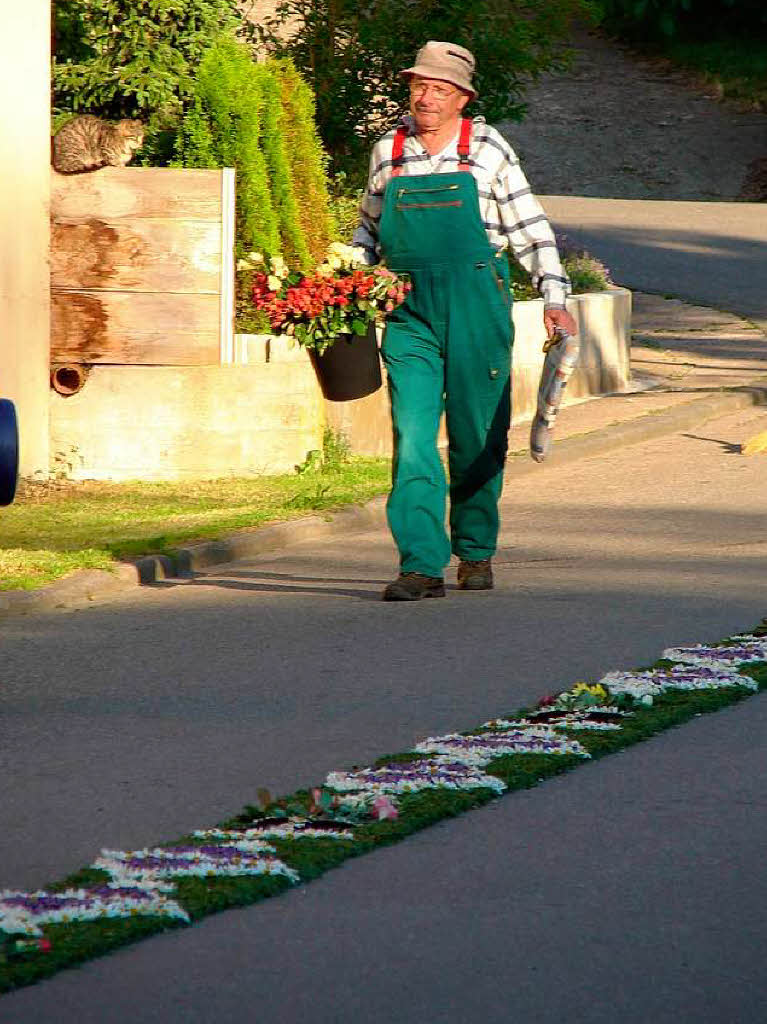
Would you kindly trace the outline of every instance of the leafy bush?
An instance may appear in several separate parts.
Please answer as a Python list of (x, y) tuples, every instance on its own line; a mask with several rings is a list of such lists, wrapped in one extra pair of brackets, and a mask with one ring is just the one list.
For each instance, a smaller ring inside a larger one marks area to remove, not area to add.
[(295, 196), (297, 228), (302, 236), (313, 263), (319, 262), (324, 256), (335, 232), (331, 211), (327, 172), (328, 159), (321, 142), (315, 118), (315, 100), (312, 90), (289, 59), (266, 62), (279, 82), (283, 116), (279, 130), (279, 137), (286, 156)]
[(211, 40), (223, 30), (238, 25), (241, 17), (235, 0), (100, 0), (57, 0), (54, 6), (54, 54), (52, 75), (54, 111), (87, 112), (109, 119), (139, 117), (148, 124), (147, 138), (139, 161), (145, 163), (163, 162), (172, 148), (173, 128), (185, 103), (193, 94), (197, 66)]
[[(347, 244), (352, 244), (353, 236), (359, 221), (359, 208), (364, 192), (363, 188), (354, 186), (347, 175), (343, 172), (339, 172), (330, 180), (330, 205), (333, 221), (334, 239)], [(360, 180), (365, 181), (365, 177)]]
[(256, 249), (276, 255), (281, 249), (279, 225), (272, 198), (267, 163), (262, 146), (265, 99), (263, 74), (250, 57), (247, 49), (231, 38), (222, 37), (206, 53), (198, 67), (193, 106), (183, 118), (175, 146), (175, 162), (182, 167), (235, 167), (237, 171), (237, 245), (240, 250)]
[[(576, 245), (566, 235), (560, 235), (557, 240), (557, 244), (563, 267), (570, 279), (573, 294), (579, 294), (605, 290), (612, 284), (609, 269), (586, 250)], [(508, 253), (512, 293), (516, 301), (540, 298), (540, 293), (533, 287), (530, 274)]]
[(205, 55), (199, 67), (193, 105), (183, 119), (176, 143), (175, 162), (184, 167), (234, 166), (237, 171), (237, 255), (255, 250), (272, 257), (281, 253), (292, 267), (308, 270), (323, 256), (333, 235), (323, 155), (314, 124), (311, 91), (287, 60), (255, 64), (246, 46), (231, 37), (221, 37)]
[(271, 19), (249, 31), (270, 54), (290, 57), (312, 86), (317, 99), (317, 120), (322, 138), (333, 159), (335, 169), (357, 169), (366, 158), (373, 140), (406, 103), (406, 87), (398, 71), (415, 56), (415, 49), (426, 39), (448, 39), (471, 48), (477, 59), (479, 100), (475, 107), (490, 119), (521, 117), (524, 107), (521, 98), (525, 82), (545, 71), (565, 66), (562, 43), (573, 15), (592, 16), (595, 8), (591, 0), (493, 0), (373, 0), (361, 6), (354, 0), (283, 0)]
[[(326, 161), (313, 119), (313, 99), (311, 91), (288, 60), (271, 60), (261, 64), (254, 62), (246, 45), (229, 36), (223, 36), (206, 52), (199, 66), (192, 104), (183, 118), (176, 138), (174, 162), (183, 167), (209, 167), (232, 166), (236, 168), (236, 254), (240, 259), (253, 250), (268, 257), (282, 255), (292, 268), (307, 271), (323, 258), (334, 233), (325, 170)], [(238, 330), (253, 333), (269, 333), (268, 320), (252, 308), (253, 271), (240, 264), (236, 281), (236, 319)]]

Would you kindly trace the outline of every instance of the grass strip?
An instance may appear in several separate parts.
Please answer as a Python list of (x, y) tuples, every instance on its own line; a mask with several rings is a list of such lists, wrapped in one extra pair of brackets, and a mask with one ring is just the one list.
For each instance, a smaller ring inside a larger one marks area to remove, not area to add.
[(330, 458), (313, 452), (295, 474), (202, 481), (108, 483), (100, 481), (54, 481), (50, 483), (21, 482), (16, 503), (0, 510), (0, 590), (34, 589), (82, 569), (111, 569), (118, 563), (148, 554), (173, 555), (173, 548), (200, 540), (218, 539), (234, 532), (365, 502), (389, 490), (391, 466), (389, 460), (338, 455)]
[[(307, 883), (349, 859), (400, 841), (429, 826), (487, 804), (498, 796), (488, 788), (469, 791), (438, 789), (404, 795), (398, 799), (399, 816), (396, 820), (368, 821), (354, 826), (354, 839), (307, 838), (299, 840), (269, 839), (278, 856)], [(44, 935), (52, 942), (51, 952), (27, 954), (0, 965), (0, 993), (35, 983), (64, 969), (159, 933), (186, 925), (164, 918), (138, 916), (94, 922), (76, 922), (43, 926)], [(618, 731), (578, 733), (578, 739), (594, 759), (609, 755), (704, 714), (712, 713), (746, 699), (753, 693), (736, 686), (713, 690), (665, 692), (649, 707), (636, 704)], [(285, 877), (273, 875), (268, 877), (184, 878), (178, 880), (175, 897), (194, 922), (210, 914), (236, 907), (243, 907), (284, 892), (291, 884)], [(507, 793), (528, 789), (585, 763), (583, 758), (571, 755), (515, 754), (496, 758), (483, 770), (502, 779), (508, 787)], [(51, 891), (103, 883), (108, 877), (104, 872), (86, 868), (46, 888)], [(301, 790), (265, 808), (266, 814), (281, 806), (310, 809), (310, 791)], [(739, 670), (755, 679), (761, 692), (767, 690), (767, 662), (744, 667)], [(258, 811), (247, 805), (241, 814), (220, 824), (219, 828), (243, 827)], [(379, 763), (416, 760), (418, 755), (403, 753), (380, 759)], [(520, 709), (504, 717), (520, 718), (530, 709)], [(171, 843), (200, 842), (189, 835)], [(669, 662), (658, 661), (651, 668), (667, 667)]]

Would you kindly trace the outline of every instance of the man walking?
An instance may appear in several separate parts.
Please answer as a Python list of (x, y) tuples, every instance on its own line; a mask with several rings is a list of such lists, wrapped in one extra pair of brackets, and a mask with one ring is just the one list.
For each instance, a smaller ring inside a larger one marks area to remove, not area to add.
[[(400, 576), (385, 588), (383, 599), (400, 601), (445, 596), (443, 573), (453, 551), (459, 557), (458, 587), (469, 591), (493, 588), (491, 559), (495, 552), (499, 525), (498, 514), (510, 418), (510, 369), (513, 332), (506, 246), (529, 272), (545, 301), (544, 322), (549, 337), (559, 328), (575, 334), (576, 325), (564, 306), (568, 287), (550, 226), (507, 142), (481, 118), (462, 118), (463, 109), (477, 94), (472, 83), (475, 59), (465, 47), (430, 40), (417, 54), (415, 65), (401, 72), (410, 80), (410, 115), (376, 144), (372, 154), (368, 187), (353, 242), (365, 249), (370, 263), (383, 259), (390, 269), (409, 274), (413, 287), (406, 300), (389, 318), (381, 352), (389, 378), (395, 445), (392, 488), (387, 505), (388, 521), (400, 554)], [(450, 482), (450, 538), (444, 529), (446, 479), (435, 441), (443, 409), (448, 433)]]

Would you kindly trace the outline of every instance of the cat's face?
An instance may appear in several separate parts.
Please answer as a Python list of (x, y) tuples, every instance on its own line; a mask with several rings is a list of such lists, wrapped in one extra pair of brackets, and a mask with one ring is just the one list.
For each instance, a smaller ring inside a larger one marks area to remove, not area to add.
[(126, 149), (132, 152), (140, 149), (143, 144), (145, 131), (143, 123), (139, 120), (135, 119), (125, 119), (117, 123), (116, 127), (123, 139)]

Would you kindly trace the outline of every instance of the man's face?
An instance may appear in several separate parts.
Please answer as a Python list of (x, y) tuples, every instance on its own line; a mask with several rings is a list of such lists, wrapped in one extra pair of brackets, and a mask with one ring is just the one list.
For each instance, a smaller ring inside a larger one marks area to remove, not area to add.
[(413, 74), (410, 78), (410, 110), (420, 131), (435, 131), (458, 118), (469, 99), (469, 95), (450, 83), (442, 80), (425, 78)]

